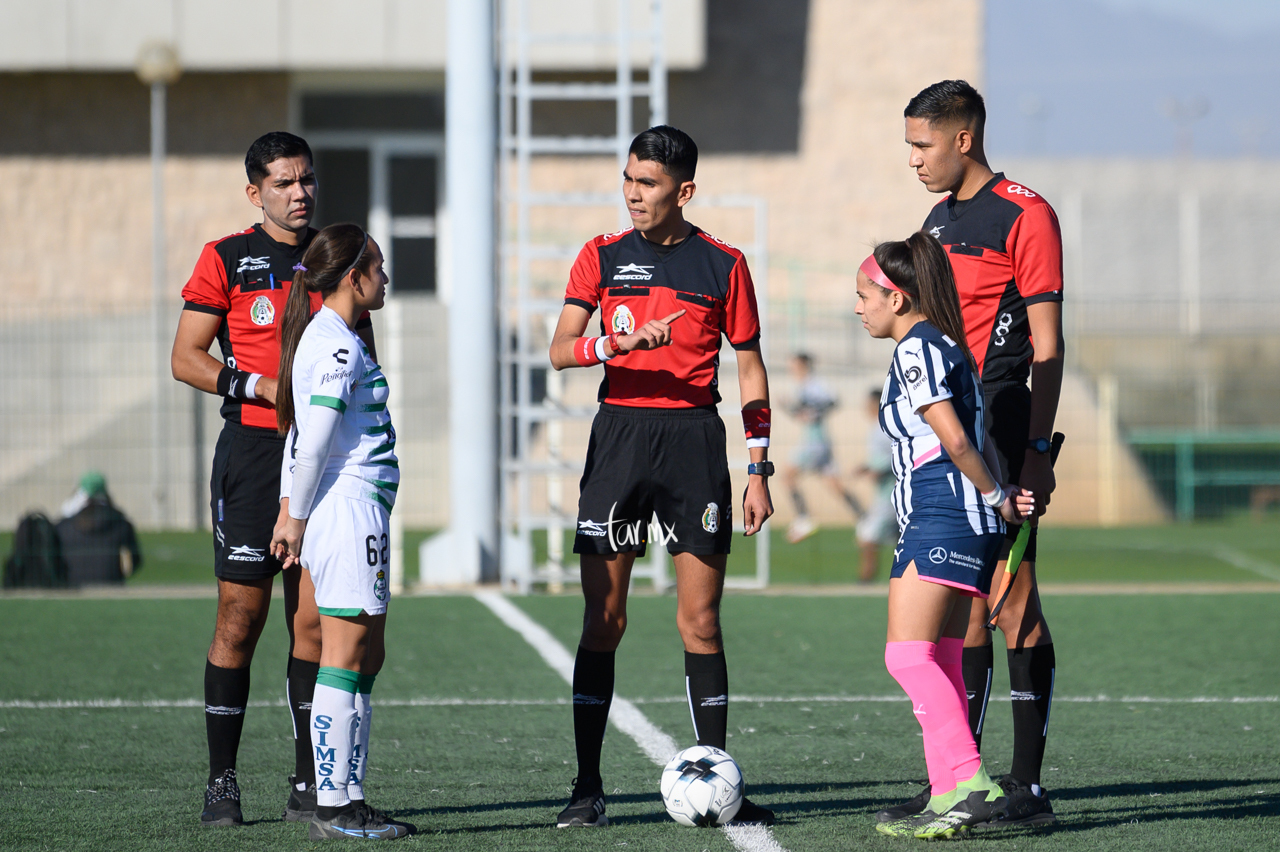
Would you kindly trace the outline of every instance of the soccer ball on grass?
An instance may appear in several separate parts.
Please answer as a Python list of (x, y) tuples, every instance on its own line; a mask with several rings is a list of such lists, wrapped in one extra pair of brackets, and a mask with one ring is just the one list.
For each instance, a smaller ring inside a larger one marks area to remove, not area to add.
[(720, 826), (732, 820), (740, 808), (744, 791), (744, 780), (740, 769), (731, 756), (722, 750), (708, 746), (695, 746), (678, 753), (664, 768), (660, 784), (660, 789), (666, 809), (673, 819), (685, 826)]

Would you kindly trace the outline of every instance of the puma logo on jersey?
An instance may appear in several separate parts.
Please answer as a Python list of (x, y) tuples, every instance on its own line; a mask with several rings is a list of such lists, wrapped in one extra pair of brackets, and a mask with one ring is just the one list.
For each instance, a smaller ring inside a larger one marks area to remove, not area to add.
[(247, 256), (239, 260), (237, 269), (237, 273), (242, 273), (248, 271), (267, 269), (270, 267), (269, 256), (258, 257)]
[(655, 267), (651, 266), (645, 266), (634, 264), (628, 264), (626, 265), (617, 267), (617, 271), (613, 277), (613, 280), (650, 280), (652, 276), (651, 270)]

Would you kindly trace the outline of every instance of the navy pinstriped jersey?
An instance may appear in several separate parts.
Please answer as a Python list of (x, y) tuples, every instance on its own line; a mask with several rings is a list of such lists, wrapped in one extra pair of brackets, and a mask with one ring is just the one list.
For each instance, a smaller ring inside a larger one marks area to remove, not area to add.
[(881, 398), (879, 419), (881, 427), (893, 442), (892, 469), (897, 480), (892, 497), (900, 529), (927, 527), (930, 532), (961, 535), (1004, 532), (1003, 520), (982, 498), (977, 488), (961, 473), (919, 411), (923, 406), (949, 399), (971, 443), (981, 452), (985, 435), (982, 386), (957, 343), (924, 320), (913, 327), (897, 344)]

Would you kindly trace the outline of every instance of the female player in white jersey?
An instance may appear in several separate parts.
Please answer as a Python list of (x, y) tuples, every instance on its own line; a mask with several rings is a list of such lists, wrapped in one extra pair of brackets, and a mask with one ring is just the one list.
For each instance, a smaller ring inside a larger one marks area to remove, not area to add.
[[(297, 266), (283, 321), (277, 411), (279, 429), (288, 434), (281, 478), (281, 514), (271, 548), (286, 566), (298, 561), (304, 570), (303, 590), (310, 586), (321, 618), (322, 652), (311, 716), (311, 737), (315, 752), (318, 809), (308, 829), (311, 840), (348, 837), (390, 840), (412, 832), (412, 826), (391, 819), (365, 803), (363, 785), (368, 756), (372, 684), (385, 658), (384, 631), (388, 597), (389, 518), (399, 481), (394, 432), (386, 407), (388, 392), (386, 379), (353, 329), (362, 312), (383, 307), (387, 279), (379, 246), (356, 224), (329, 225), (316, 236)], [(322, 293), (323, 306), (312, 316), (307, 293)]]
[(961, 656), (972, 598), (987, 596), (1004, 530), (1003, 519), (1017, 523), (1033, 510), (1031, 492), (1001, 485), (989, 471), (998, 470), (983, 424), (983, 396), (971, 353), (967, 347), (957, 292), (947, 256), (938, 241), (921, 231), (902, 242), (881, 243), (861, 266), (857, 278), (858, 312), (871, 336), (898, 342), (880, 402), (880, 426), (893, 441), (894, 506), (902, 532), (895, 550), (890, 583), (886, 667), (907, 693), (923, 732), (932, 796), (924, 813), (876, 826), (884, 834), (925, 838), (952, 837), (977, 825), (997, 825), (1005, 809), (1004, 793), (985, 771), (967, 723), (967, 702), (961, 668)]

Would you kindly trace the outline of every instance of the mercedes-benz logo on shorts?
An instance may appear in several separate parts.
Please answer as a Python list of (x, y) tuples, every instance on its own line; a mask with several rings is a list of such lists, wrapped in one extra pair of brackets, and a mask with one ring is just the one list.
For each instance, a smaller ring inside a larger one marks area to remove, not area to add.
[(947, 555), (946, 549), (942, 547), (935, 547), (929, 551), (929, 557), (932, 562), (939, 564), (946, 561)]

